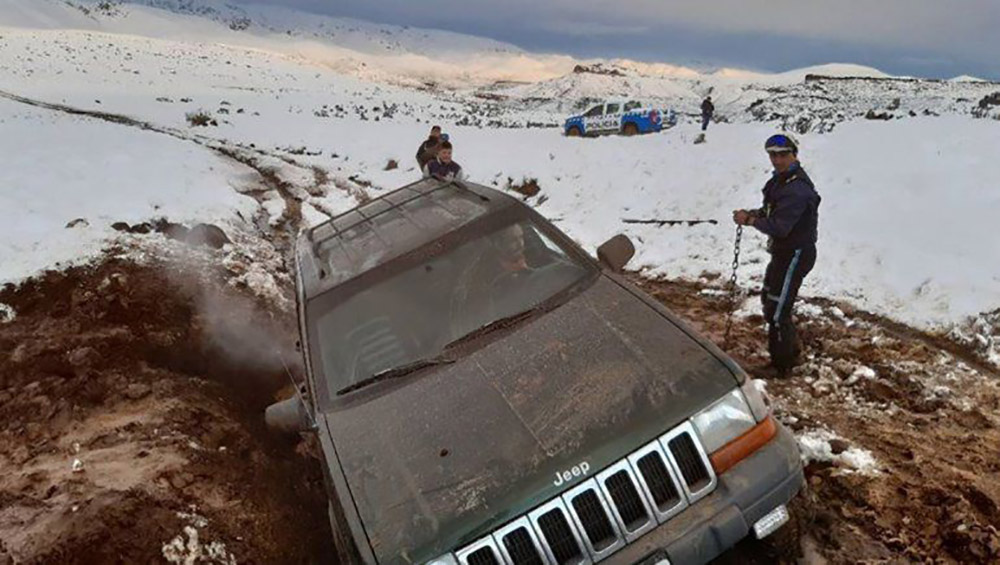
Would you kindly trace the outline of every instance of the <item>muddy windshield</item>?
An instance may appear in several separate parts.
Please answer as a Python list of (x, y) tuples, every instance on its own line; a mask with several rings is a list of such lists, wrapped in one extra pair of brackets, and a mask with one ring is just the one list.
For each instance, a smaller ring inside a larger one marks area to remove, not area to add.
[(323, 297), (313, 300), (309, 308), (309, 326), (312, 357), (321, 397), (332, 398), (345, 391), (358, 388), (379, 375), (439, 355), (448, 345), (499, 320), (531, 310), (589, 277), (595, 268), (568, 252), (529, 221), (522, 220), (467, 240), (395, 274), (366, 287), (332, 306), (325, 307)]

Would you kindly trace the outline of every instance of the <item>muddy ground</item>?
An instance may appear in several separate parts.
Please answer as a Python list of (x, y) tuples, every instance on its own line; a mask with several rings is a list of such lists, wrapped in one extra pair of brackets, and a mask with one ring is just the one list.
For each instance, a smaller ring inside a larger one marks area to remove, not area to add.
[[(96, 266), (74, 268), (0, 290), (0, 302), (12, 307), (17, 316), (0, 327), (0, 563), (331, 563), (332, 551), (320, 467), (307, 444), (277, 439), (262, 430), (261, 409), (289, 387), (285, 366), (295, 373), (294, 315), (288, 301), (263, 299), (238, 283), (240, 268), (211, 249), (195, 261), (175, 255), (138, 261), (118, 252)], [(840, 305), (813, 299), (802, 310), (800, 327), (809, 360), (793, 374), (781, 379), (766, 370), (760, 316), (738, 317), (727, 350), (754, 376), (764, 381), (780, 418), (800, 436), (819, 438), (806, 469), (809, 488), (793, 503), (794, 522), (765, 542), (745, 541), (719, 563), (898, 563), (1000, 563), (1000, 434), (998, 374), (958, 346)], [(637, 281), (702, 332), (721, 342), (728, 302), (724, 294), (708, 284)], [(279, 290), (288, 297), (287, 276)]]
[[(775, 540), (743, 544), (744, 555), (732, 551), (725, 562), (768, 563), (798, 558), (810, 563), (1000, 563), (1000, 375), (973, 354), (939, 336), (931, 336), (828, 300), (806, 300), (798, 315), (800, 334), (805, 346), (805, 362), (786, 378), (767, 370), (763, 319), (757, 314), (736, 318), (730, 343), (723, 347), (753, 376), (764, 380), (778, 417), (800, 437), (830, 437), (828, 452), (805, 465), (808, 487), (791, 506), (795, 522)], [(649, 292), (717, 343), (722, 343), (729, 303), (725, 294), (701, 284), (636, 280)]]
[[(263, 431), (261, 411), (289, 381), (277, 352), (295, 348), (286, 341), (294, 317), (227, 283), (233, 273), (198, 262), (152, 260), (139, 265), (129, 260), (111, 259), (95, 267), (75, 268), (0, 291), (0, 301), (14, 307), (16, 319), (0, 326), (0, 469), (0, 563), (202, 563), (306, 563), (322, 561), (332, 553), (323, 492), (320, 467), (293, 442), (277, 440)], [(243, 348), (232, 337), (239, 334), (251, 337)]]

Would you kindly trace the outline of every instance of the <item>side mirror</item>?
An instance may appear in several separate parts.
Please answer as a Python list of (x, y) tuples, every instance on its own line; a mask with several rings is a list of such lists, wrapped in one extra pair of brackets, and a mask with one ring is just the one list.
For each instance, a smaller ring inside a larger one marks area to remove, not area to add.
[(307, 410), (300, 395), (296, 394), (290, 398), (270, 405), (265, 409), (265, 422), (268, 429), (277, 432), (289, 434), (313, 430), (312, 419)]
[(632, 257), (634, 256), (635, 250), (634, 246), (629, 238), (623, 234), (619, 234), (606, 241), (598, 248), (597, 252), (598, 260), (615, 273), (620, 272)]

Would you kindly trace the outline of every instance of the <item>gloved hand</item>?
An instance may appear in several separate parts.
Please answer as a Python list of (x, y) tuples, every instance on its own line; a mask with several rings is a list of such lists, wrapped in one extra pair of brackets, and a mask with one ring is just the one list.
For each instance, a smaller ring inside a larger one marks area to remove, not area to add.
[(751, 225), (756, 218), (754, 214), (746, 210), (735, 210), (733, 213), (733, 220), (735, 224), (742, 225)]

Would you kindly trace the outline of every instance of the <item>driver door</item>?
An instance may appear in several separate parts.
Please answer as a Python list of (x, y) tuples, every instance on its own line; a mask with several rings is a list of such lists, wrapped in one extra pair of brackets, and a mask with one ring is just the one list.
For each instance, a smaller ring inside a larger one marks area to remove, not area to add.
[(604, 111), (604, 105), (599, 105), (590, 109), (584, 114), (583, 119), (586, 133), (591, 134), (600, 133)]
[(606, 105), (604, 113), (601, 120), (600, 128), (602, 133), (616, 132), (619, 130), (623, 113), (622, 112), (620, 103), (610, 103)]

